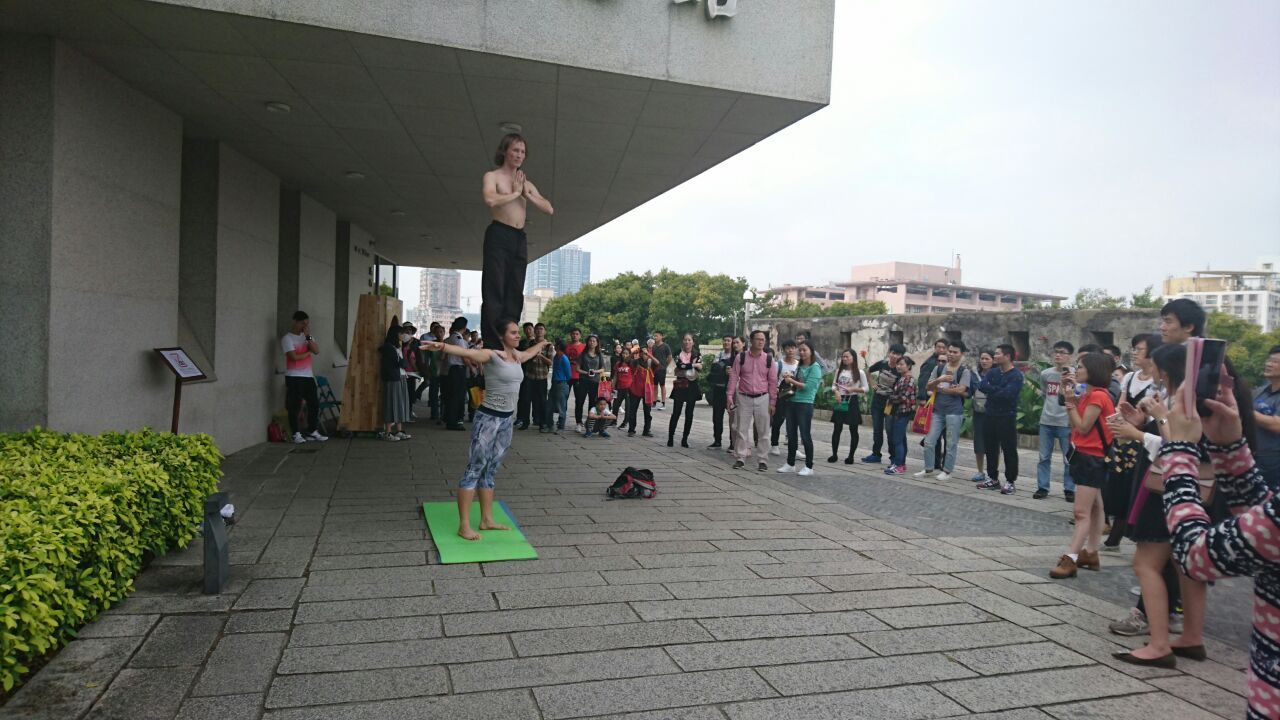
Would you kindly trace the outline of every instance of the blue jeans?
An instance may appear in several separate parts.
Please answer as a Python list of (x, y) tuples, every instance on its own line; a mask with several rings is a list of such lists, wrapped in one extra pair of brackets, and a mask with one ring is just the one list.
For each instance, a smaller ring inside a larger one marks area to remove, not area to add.
[(1050, 481), (1052, 460), (1055, 444), (1061, 448), (1063, 463), (1063, 483), (1065, 492), (1075, 492), (1075, 483), (1071, 477), (1068, 464), (1066, 460), (1066, 454), (1070, 445), (1071, 428), (1040, 424), (1039, 429), (1039, 460), (1037, 466), (1037, 480), (1038, 488), (1048, 491), (1050, 486)]
[(565, 430), (566, 417), (568, 409), (569, 383), (562, 381), (552, 381), (551, 389), (546, 408), (546, 426), (549, 428), (553, 426), (553, 419), (556, 413), (559, 413), (558, 429)]
[(889, 438), (890, 464), (895, 466), (904, 465), (907, 453), (907, 429), (914, 416), (910, 414), (896, 414), (885, 417), (889, 424), (888, 433)]
[(892, 418), (885, 415), (884, 410), (887, 403), (887, 396), (876, 394), (872, 399), (870, 410), (873, 427), (872, 449), (871, 454), (877, 457), (881, 455), (882, 442), (888, 428), (892, 423)]
[(934, 414), (932, 420), (929, 432), (924, 440), (924, 465), (926, 470), (937, 467), (936, 458), (936, 446), (939, 438), (945, 431), (946, 435), (946, 451), (943, 463), (943, 471), (949, 474), (954, 471), (956, 461), (958, 437), (964, 419), (964, 415), (942, 415)]

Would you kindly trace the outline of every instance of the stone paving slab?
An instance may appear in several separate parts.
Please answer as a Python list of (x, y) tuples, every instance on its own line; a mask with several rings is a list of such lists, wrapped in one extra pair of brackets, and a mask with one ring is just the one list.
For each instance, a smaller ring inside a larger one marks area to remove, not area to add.
[[(1237, 716), (1243, 703), (1245, 648), (1207, 637), (1211, 660), (1169, 670), (1123, 665), (1109, 656), (1142, 640), (1108, 635), (1106, 622), (1127, 612), (1128, 552), (1104, 559), (1105, 570), (1073, 581), (1050, 581), (1044, 574), (1068, 540), (1067, 504), (977, 491), (969, 483), (887, 478), (874, 466), (821, 465), (813, 479), (733, 471), (725, 453), (667, 448), (660, 439), (618, 438), (606, 445), (577, 437), (519, 434), (499, 476), (499, 490), (540, 552), (534, 561), (441, 566), (417, 507), (425, 500), (449, 500), (468, 440), (419, 423), (414, 439), (393, 447), (364, 440), (334, 440), (310, 455), (288, 455), (289, 447), (260, 445), (226, 459), (224, 483), (242, 515), (232, 530), (233, 580), (220, 596), (199, 594), (199, 542), (159, 559), (137, 581), (138, 592), (99, 619), (12, 698), (0, 715), (68, 720), (91, 717), (322, 720), (330, 718), (629, 718), (633, 720), (721, 720), (747, 718), (959, 718), (999, 720), (1149, 716), (1187, 718)], [(653, 501), (605, 501), (601, 491), (623, 465), (651, 467), (663, 492)], [(1222, 584), (1214, 593), (1247, 591), (1247, 584)], [(694, 432), (705, 446), (708, 424), (698, 419)]]

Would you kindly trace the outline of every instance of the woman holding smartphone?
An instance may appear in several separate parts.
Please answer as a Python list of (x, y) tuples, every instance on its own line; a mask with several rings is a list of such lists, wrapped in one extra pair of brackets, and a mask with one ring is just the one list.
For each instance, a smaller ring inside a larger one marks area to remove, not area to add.
[(831, 440), (832, 453), (828, 459), (829, 464), (838, 461), (842, 430), (847, 424), (850, 432), (850, 450), (844, 464), (853, 465), (859, 442), (859, 429), (861, 422), (860, 404), (862, 395), (867, 392), (867, 383), (852, 349), (845, 349), (840, 356), (837, 370), (833, 379), (836, 407), (832, 414), (833, 432)]
[(822, 381), (822, 369), (816, 362), (811, 348), (806, 342), (797, 345), (798, 363), (794, 374), (785, 377), (782, 382), (793, 388), (794, 393), (787, 407), (787, 428), (788, 450), (787, 463), (778, 469), (779, 473), (795, 472), (797, 449), (797, 433), (805, 448), (805, 467), (797, 473), (802, 476), (814, 475), (813, 466), (814, 449), (811, 434), (811, 427), (815, 398)]
[(685, 417), (681, 447), (689, 448), (688, 439), (690, 433), (695, 405), (701, 394), (697, 382), (699, 373), (703, 367), (701, 358), (698, 354), (692, 334), (686, 333), (682, 336), (681, 350), (675, 358), (675, 378), (671, 395), (675, 407), (670, 420), (667, 446), (672, 448), (679, 418), (683, 412)]
[[(986, 480), (985, 467), (985, 442), (986, 394), (978, 390), (975, 385), (971, 403), (972, 415), (972, 426), (971, 430), (975, 455), (976, 474), (970, 479), (974, 482), (982, 482)], [(991, 350), (982, 350), (979, 354), (979, 377), (985, 377), (986, 373), (994, 366), (994, 357)]]
[(604, 368), (604, 357), (601, 352), (599, 337), (593, 334), (587, 337), (585, 350), (577, 357), (578, 378), (575, 390), (575, 422), (577, 427), (583, 427), (583, 417), (584, 407), (595, 406), (601, 372)]
[[(1075, 527), (1068, 551), (1050, 573), (1051, 578), (1062, 579), (1076, 576), (1078, 567), (1094, 570), (1101, 568), (1097, 553), (1103, 529), (1104, 513), (1101, 493), (1106, 484), (1107, 474), (1105, 459), (1106, 451), (1113, 438), (1105, 419), (1116, 413), (1109, 391), (1114, 361), (1103, 353), (1088, 353), (1080, 357), (1075, 371), (1064, 368), (1060, 391), (1066, 405), (1071, 431), (1070, 473), (1077, 487), (1073, 508)], [(1077, 377), (1084, 380), (1083, 388), (1076, 390)]]

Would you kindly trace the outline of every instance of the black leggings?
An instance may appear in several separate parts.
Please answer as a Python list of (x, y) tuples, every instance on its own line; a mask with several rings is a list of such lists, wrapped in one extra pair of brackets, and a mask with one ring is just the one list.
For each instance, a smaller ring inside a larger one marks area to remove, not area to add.
[(575, 422), (579, 425), (583, 424), (583, 420), (584, 402), (589, 406), (595, 406), (598, 389), (598, 381), (581, 378), (576, 383), (574, 389)]
[(685, 388), (686, 389), (673, 389), (670, 399), (675, 403), (669, 424), (668, 433), (668, 440), (673, 439), (676, 431), (679, 419), (683, 409), (684, 415), (683, 440), (687, 441), (691, 429), (696, 401), (693, 390)]
[(843, 427), (848, 426), (850, 431), (850, 447), (848, 457), (853, 458), (859, 446), (859, 428), (861, 421), (860, 409), (851, 407), (849, 411), (835, 411), (832, 416), (833, 428), (831, 443), (833, 456), (838, 456)]

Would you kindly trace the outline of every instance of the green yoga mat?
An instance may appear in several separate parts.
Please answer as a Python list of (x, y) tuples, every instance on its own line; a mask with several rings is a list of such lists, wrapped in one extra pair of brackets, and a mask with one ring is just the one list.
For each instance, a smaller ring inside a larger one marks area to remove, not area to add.
[(496, 521), (513, 529), (507, 531), (479, 531), (480, 511), (478, 502), (473, 503), (470, 516), (471, 527), (481, 533), (481, 540), (469, 541), (458, 536), (458, 515), (456, 502), (432, 502), (423, 504), (423, 510), (432, 538), (440, 553), (442, 564), (485, 562), (508, 560), (537, 559), (537, 553), (524, 536), (504, 503), (495, 503), (494, 514)]

